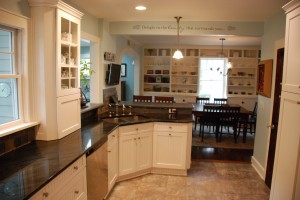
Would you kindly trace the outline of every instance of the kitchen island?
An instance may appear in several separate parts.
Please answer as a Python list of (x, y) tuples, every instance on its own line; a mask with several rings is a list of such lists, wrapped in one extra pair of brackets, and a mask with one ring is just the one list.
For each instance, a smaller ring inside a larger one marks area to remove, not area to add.
[[(191, 124), (193, 119), (191, 114), (186, 113), (186, 111), (181, 113), (182, 104), (177, 106), (173, 103), (172, 107), (177, 109), (176, 113), (170, 114), (167, 112), (170, 105), (151, 105), (152, 110), (148, 108), (149, 112), (145, 112), (148, 106), (142, 106), (143, 115), (138, 112), (138, 106), (131, 104), (135, 112), (132, 116), (127, 115), (127, 120), (122, 119), (125, 115), (115, 121), (115, 117), (104, 119), (100, 117), (95, 120), (91, 123), (87, 125), (67, 136), (59, 140), (49, 141), (35, 141), (16, 150), (0, 157), (0, 186), (5, 189), (2, 193), (4, 199), (5, 195), (11, 195), (18, 199), (26, 199), (30, 198), (37, 192), (57, 177), (75, 162), (91, 150), (94, 146), (100, 146), (106, 142), (110, 134), (121, 127), (151, 123), (186, 123)], [(158, 109), (160, 112), (155, 114)], [(188, 105), (185, 109), (189, 109)], [(143, 116), (139, 118), (135, 116)]]

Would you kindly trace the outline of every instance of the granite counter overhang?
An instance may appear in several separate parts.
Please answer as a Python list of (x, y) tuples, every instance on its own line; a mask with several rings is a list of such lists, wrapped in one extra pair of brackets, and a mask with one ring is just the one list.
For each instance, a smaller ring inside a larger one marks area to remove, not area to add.
[(59, 140), (51, 141), (35, 141), (10, 153), (0, 157), (0, 187), (8, 186), (18, 180), (19, 187), (18, 190), (17, 199), (27, 199), (43, 187), (80, 157), (88, 152), (92, 148), (101, 146), (107, 139), (107, 135), (120, 126), (138, 123), (155, 122), (171, 122), (184, 123), (193, 121), (192, 115), (188, 114), (175, 114), (161, 113), (157, 114), (149, 113), (145, 113), (146, 119), (138, 121), (124, 121), (121, 123), (111, 123), (104, 120), (97, 120), (67, 136)]

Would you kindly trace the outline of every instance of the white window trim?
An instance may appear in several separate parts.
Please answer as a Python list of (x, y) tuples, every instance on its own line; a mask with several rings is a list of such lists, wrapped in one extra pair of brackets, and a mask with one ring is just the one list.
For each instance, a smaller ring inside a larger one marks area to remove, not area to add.
[[(28, 28), (29, 20), (28, 18), (0, 8), (0, 24), (17, 29), (17, 40), (18, 42), (17, 47), (18, 57), (16, 58), (18, 65), (18, 74), (20, 81), (18, 81), (19, 93), (19, 110), (20, 120), (15, 121), (11, 123), (7, 123), (0, 128), (0, 137), (2, 137), (15, 132), (34, 126), (38, 124), (38, 122), (34, 121), (35, 117), (34, 107), (35, 101), (33, 89), (34, 81), (33, 70), (30, 71), (28, 65), (28, 55), (29, 49), (28, 45), (29, 43)], [(13, 75), (8, 77), (15, 76)]]

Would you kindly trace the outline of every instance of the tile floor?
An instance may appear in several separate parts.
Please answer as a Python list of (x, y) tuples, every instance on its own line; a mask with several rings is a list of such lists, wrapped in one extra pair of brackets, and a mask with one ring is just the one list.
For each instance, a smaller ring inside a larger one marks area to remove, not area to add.
[(121, 182), (116, 185), (109, 199), (112, 200), (164, 200), (232, 200), (265, 200), (269, 199), (269, 190), (263, 181), (255, 171), (250, 164), (229, 163), (221, 162), (205, 162), (198, 160), (193, 160), (192, 165), (187, 177), (160, 175), (155, 175), (151, 174)]

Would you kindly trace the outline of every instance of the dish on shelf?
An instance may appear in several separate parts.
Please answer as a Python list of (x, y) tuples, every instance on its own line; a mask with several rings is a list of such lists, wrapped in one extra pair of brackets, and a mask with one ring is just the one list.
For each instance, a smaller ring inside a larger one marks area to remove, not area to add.
[(196, 75), (198, 73), (194, 72), (190, 72), (190, 75)]
[(238, 76), (245, 76), (245, 72), (237, 72)]
[(236, 76), (236, 74), (231, 74), (232, 76)]
[(169, 74), (169, 70), (163, 70), (163, 74)]
[(147, 70), (147, 74), (153, 74), (153, 70)]
[(182, 75), (186, 75), (188, 73), (186, 71), (182, 71), (181, 73)]
[(245, 92), (241, 92), (242, 95), (245, 95), (247, 93)]
[(174, 75), (178, 73), (176, 71), (172, 71), (172, 75), (173, 73)]
[(253, 77), (255, 75), (253, 74), (248, 74), (249, 77)]
[(234, 92), (234, 94), (238, 94), (238, 92)]
[(155, 74), (161, 74), (161, 70), (155, 70)]
[(248, 93), (248, 95), (252, 95), (252, 93)]
[(230, 91), (229, 90), (228, 94), (232, 94), (234, 92)]

